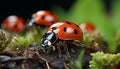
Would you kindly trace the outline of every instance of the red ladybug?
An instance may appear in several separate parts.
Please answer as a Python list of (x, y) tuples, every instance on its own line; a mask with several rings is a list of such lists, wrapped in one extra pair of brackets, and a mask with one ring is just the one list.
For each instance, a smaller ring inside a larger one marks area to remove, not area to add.
[(80, 26), (80, 27), (84, 33), (85, 32), (91, 33), (95, 31), (95, 27), (92, 23), (88, 22), (84, 22), (86, 23), (82, 23)]
[(58, 19), (56, 15), (49, 11), (43, 10), (41, 10), (39, 11), (34, 14), (33, 15), (31, 21), (29, 22), (29, 26), (32, 26), (34, 23), (38, 25), (48, 26), (53, 24), (54, 23), (58, 21)]
[(24, 19), (15, 15), (10, 15), (12, 16), (8, 16), (3, 22), (3, 28), (9, 31), (19, 32), (23, 32), (25, 29), (26, 28), (25, 21)]
[(50, 26), (47, 31), (43, 36), (42, 41), (42, 46), (49, 46), (57, 42), (58, 39), (63, 40), (82, 40), (83, 38), (83, 34), (79, 26), (72, 22), (62, 21), (64, 22), (58, 22)]

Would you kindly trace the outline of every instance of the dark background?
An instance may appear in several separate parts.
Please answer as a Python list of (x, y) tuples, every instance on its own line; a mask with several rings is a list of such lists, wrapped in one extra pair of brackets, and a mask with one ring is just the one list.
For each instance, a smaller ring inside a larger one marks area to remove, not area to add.
[[(66, 11), (69, 10), (69, 9), (71, 6), (76, 0), (0, 0), (0, 22), (6, 17), (10, 15), (17, 15), (22, 17), (26, 19), (32, 15), (32, 13), (33, 13), (39, 10), (49, 10), (52, 6), (59, 5), (65, 9)], [(103, 0), (103, 2), (104, 2), (106, 7), (106, 11), (109, 11), (111, 7), (110, 8), (111, 2), (111, 0)]]

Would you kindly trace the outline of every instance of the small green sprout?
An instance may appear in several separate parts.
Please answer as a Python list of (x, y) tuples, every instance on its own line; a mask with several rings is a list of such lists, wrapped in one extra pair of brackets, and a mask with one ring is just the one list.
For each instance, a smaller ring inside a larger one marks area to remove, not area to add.
[(90, 66), (89, 64), (90, 69), (110, 69), (111, 65), (117, 64), (120, 60), (120, 53), (116, 54), (106, 54), (102, 52), (95, 52), (97, 53), (92, 53), (91, 56), (92, 56), (92, 60), (90, 62)]
[(78, 56), (77, 67), (78, 69), (82, 69), (82, 62), (83, 56), (85, 52), (85, 50), (82, 50), (80, 53), (79, 58)]
[(83, 50), (80, 52), (80, 56), (79, 54), (77, 61), (73, 62), (71, 59), (70, 64), (70, 68), (73, 69), (82, 69), (83, 65), (82, 64), (83, 56), (85, 52), (85, 50)]

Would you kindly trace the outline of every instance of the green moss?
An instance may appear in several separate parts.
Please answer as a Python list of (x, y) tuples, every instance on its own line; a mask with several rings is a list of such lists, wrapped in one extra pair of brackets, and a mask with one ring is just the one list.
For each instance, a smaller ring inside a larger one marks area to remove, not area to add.
[(12, 40), (11, 45), (13, 49), (20, 48), (25, 48), (29, 47), (30, 43), (31, 43), (29, 39), (28, 41), (25, 37), (21, 36), (14, 36)]
[(0, 51), (5, 49), (10, 43), (11, 39), (10, 37), (7, 37), (7, 33), (3, 32), (5, 31), (0, 31)]
[(11, 45), (13, 49), (20, 48), (25, 48), (29, 47), (29, 45), (35, 42), (39, 44), (40, 44), (41, 40), (41, 36), (43, 36), (36, 30), (32, 31), (28, 31), (25, 35), (21, 36), (20, 35), (14, 36), (12, 40)]
[(90, 69), (110, 69), (110, 65), (118, 63), (120, 60), (120, 53), (116, 54), (106, 54), (102, 52), (95, 52), (97, 53), (92, 53), (91, 56), (92, 56), (92, 60), (90, 62), (90, 66), (89, 64)]

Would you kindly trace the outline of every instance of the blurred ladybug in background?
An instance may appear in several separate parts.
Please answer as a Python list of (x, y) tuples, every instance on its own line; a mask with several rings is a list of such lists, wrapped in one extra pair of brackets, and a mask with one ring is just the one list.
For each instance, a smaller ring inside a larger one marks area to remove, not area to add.
[(32, 18), (29, 22), (29, 26), (32, 26), (34, 24), (45, 26), (49, 26), (58, 21), (58, 19), (56, 15), (49, 11), (43, 10), (41, 10), (37, 12), (32, 15)]
[(82, 30), (84, 35), (83, 39), (84, 37), (84, 39), (83, 43), (87, 45), (89, 45), (93, 42), (91, 41), (95, 41), (99, 43), (104, 43), (103, 36), (103, 35), (95, 26), (92, 22), (85, 22), (81, 24), (80, 27)]
[(95, 27), (92, 23), (88, 22), (85, 22), (81, 24), (80, 27), (81, 28), (83, 32), (90, 33), (94, 32), (96, 28)]
[(12, 16), (8, 16), (5, 20), (3, 20), (2, 26), (5, 30), (15, 32), (23, 32), (24, 31), (26, 27), (25, 20), (22, 18), (15, 15), (10, 15)]
[(59, 40), (82, 40), (83, 38), (83, 34), (79, 26), (72, 22), (62, 21), (64, 22), (58, 22), (54, 24), (53, 24), (48, 28), (47, 32), (43, 35), (42, 42), (42, 46), (49, 46), (55, 43)]

